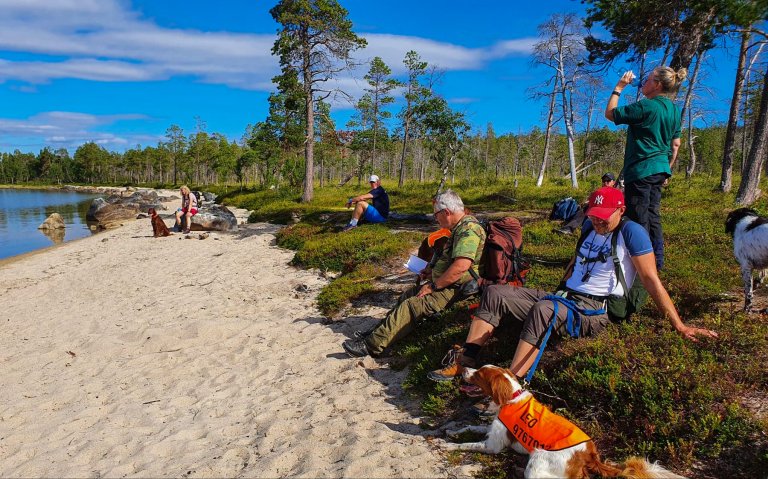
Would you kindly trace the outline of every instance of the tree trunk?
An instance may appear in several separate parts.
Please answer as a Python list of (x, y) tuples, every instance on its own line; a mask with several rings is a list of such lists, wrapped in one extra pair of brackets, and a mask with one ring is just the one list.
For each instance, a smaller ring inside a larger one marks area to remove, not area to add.
[(681, 39), (674, 53), (670, 62), (670, 67), (678, 71), (681, 67), (689, 68), (693, 58), (700, 49), (701, 42), (705, 32), (707, 32), (715, 13), (715, 9), (713, 6), (709, 11), (703, 14), (699, 21), (690, 27), (686, 32), (683, 39)]
[[(306, 111), (307, 129), (305, 141), (304, 155), (305, 159), (305, 173), (303, 193), (301, 201), (307, 203), (312, 201), (314, 193), (313, 189), (314, 169), (313, 161), (314, 157), (314, 124), (313, 95), (311, 89), (307, 88), (306, 95)], [(305, 85), (310, 85), (311, 80), (310, 73), (307, 69), (305, 75)]]
[(410, 116), (408, 112), (410, 109), (410, 100), (409, 100), (405, 118), (404, 131), (403, 142), (399, 168), (400, 168), (399, 175), (398, 185), (401, 189), (404, 184), (404, 166), (408, 140), (410, 121)]
[[(558, 73), (560, 80), (560, 88), (563, 118), (565, 125), (568, 148), (569, 164), (571, 175), (572, 188), (578, 188), (578, 183), (576, 171), (574, 144), (574, 138), (572, 109), (568, 99), (568, 92), (569, 88), (566, 86), (565, 69), (565, 61), (563, 58), (562, 48), (558, 48)], [(574, 76), (575, 79), (575, 71)]]
[[(702, 57), (701, 53), (697, 58), (693, 73), (689, 80), (683, 105), (681, 113), (681, 122), (685, 119), (686, 112), (690, 107), (691, 101), (696, 84), (696, 80), (699, 70), (701, 63)], [(689, 115), (689, 120), (693, 117)]]
[(688, 138), (689, 162), (688, 166), (686, 169), (686, 179), (690, 179), (695, 169), (696, 163), (696, 156), (695, 152), (694, 143), (695, 138), (693, 135), (693, 128), (692, 124), (693, 120), (691, 110), (690, 108), (688, 111)]
[(554, 84), (551, 96), (548, 115), (546, 132), (545, 133), (545, 142), (542, 162), (536, 184), (537, 187), (542, 187), (544, 176), (546, 170), (551, 136), (552, 120), (554, 113), (555, 101), (558, 81), (554, 78)]
[(724, 146), (721, 175), (720, 190), (725, 193), (730, 192), (732, 185), (732, 173), (735, 138), (738, 121), (738, 116), (742, 93), (744, 85), (745, 75), (744, 69), (746, 61), (748, 43), (750, 36), (749, 32), (744, 31), (742, 36), (733, 94), (730, 109)]
[(640, 101), (641, 91), (641, 83), (644, 78), (646, 74), (645, 69), (645, 64), (647, 53), (643, 53), (641, 58), (639, 67), (638, 76), (637, 75), (638, 81), (636, 91), (636, 95), (635, 102)]
[(442, 166), (442, 175), (441, 180), (438, 187), (437, 193), (438, 195), (442, 193), (447, 179), (449, 169), (454, 160), (453, 152), (451, 152), (451, 156)]
[(695, 168), (696, 159), (694, 147), (693, 126), (692, 124), (693, 120), (691, 101), (696, 84), (696, 81), (701, 63), (703, 54), (701, 52), (697, 57), (693, 73), (689, 81), (681, 114), (681, 122), (685, 117), (686, 110), (688, 114), (688, 135), (689, 157), (689, 164), (686, 170), (686, 179), (689, 179), (692, 175)]
[(748, 206), (755, 202), (760, 196), (760, 191), (758, 188), (763, 165), (768, 154), (768, 70), (764, 73), (762, 94), (759, 112), (754, 132), (752, 144), (747, 162), (747, 168), (743, 176), (737, 196), (737, 203), (743, 206)]

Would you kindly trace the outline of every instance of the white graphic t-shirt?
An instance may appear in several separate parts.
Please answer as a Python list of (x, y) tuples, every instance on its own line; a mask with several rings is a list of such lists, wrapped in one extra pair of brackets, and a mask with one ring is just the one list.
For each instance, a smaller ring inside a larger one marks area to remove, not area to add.
[(616, 252), (622, 267), (627, 285), (632, 285), (635, 278), (636, 271), (630, 257), (644, 255), (653, 251), (649, 235), (643, 227), (633, 221), (625, 221), (623, 225), (607, 235), (600, 235), (593, 228), (590, 220), (586, 220), (581, 230), (588, 232), (578, 252), (573, 273), (566, 283), (567, 289), (596, 296), (606, 296), (611, 295), (622, 296), (624, 292), (622, 287), (616, 276), (614, 264), (611, 254), (611, 235), (619, 234), (616, 247)]

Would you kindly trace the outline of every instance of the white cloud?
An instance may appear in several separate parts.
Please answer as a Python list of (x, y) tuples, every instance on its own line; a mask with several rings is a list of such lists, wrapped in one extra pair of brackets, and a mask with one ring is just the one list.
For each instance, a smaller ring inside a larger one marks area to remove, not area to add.
[(144, 115), (133, 114), (115, 115), (96, 115), (74, 112), (51, 111), (38, 114), (25, 119), (16, 119), (0, 118), (0, 137), (14, 137), (13, 147), (25, 147), (24, 139), (28, 139), (30, 145), (39, 145), (41, 141), (45, 144), (55, 147), (75, 148), (85, 142), (92, 141), (116, 149), (120, 149), (137, 144), (150, 145), (156, 144), (162, 137), (142, 134), (132, 135), (117, 135), (112, 133), (98, 131), (98, 128), (109, 126), (119, 121), (143, 121), (149, 119)]
[[(271, 78), (279, 72), (278, 61), (270, 54), (275, 34), (249, 34), (165, 28), (141, 17), (140, 13), (131, 9), (127, 0), (0, 0), (0, 50), (34, 54), (35, 58), (22, 61), (0, 60), (0, 81), (19, 80), (33, 84), (43, 83), (62, 78), (70, 78), (94, 81), (125, 81), (132, 82), (165, 80), (175, 76), (193, 76), (206, 83), (222, 84), (241, 89), (272, 90)], [(362, 35), (368, 40), (368, 47), (354, 54), (362, 64), (376, 56), (382, 57), (396, 75), (404, 72), (402, 61), (407, 51), (416, 49), (424, 60), (446, 70), (470, 70), (482, 68), (488, 61), (509, 55), (530, 53), (534, 39), (507, 40), (486, 48), (472, 48), (418, 37), (371, 33)], [(367, 68), (346, 75), (361, 78)]]

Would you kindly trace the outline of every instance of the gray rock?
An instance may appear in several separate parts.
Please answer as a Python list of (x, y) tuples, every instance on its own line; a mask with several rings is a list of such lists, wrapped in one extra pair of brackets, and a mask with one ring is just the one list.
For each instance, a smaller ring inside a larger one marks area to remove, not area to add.
[(65, 225), (64, 221), (60, 214), (56, 213), (53, 213), (37, 228), (43, 230), (64, 229)]
[(202, 230), (231, 231), (237, 229), (237, 220), (235, 216), (229, 209), (224, 206), (214, 204), (201, 209), (196, 215), (192, 217), (192, 230)]
[(106, 200), (102, 198), (98, 198), (94, 199), (86, 215), (86, 220), (104, 226), (110, 225), (119, 221), (137, 217), (138, 212), (145, 213), (150, 208), (154, 208), (159, 211), (163, 209), (160, 199), (155, 191), (151, 190), (142, 190), (133, 192), (130, 196), (125, 197), (116, 195), (109, 196)]
[(138, 204), (124, 204), (119, 202), (119, 196), (118, 201), (114, 201), (114, 197), (110, 197), (108, 201), (101, 198), (94, 199), (86, 215), (86, 220), (98, 223), (104, 225), (126, 219), (131, 218), (135, 218), (140, 210)]

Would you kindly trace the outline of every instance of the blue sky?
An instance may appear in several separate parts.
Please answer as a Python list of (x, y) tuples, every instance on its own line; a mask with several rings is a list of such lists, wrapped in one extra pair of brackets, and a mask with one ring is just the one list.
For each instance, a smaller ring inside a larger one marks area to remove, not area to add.
[[(154, 146), (172, 123), (180, 126), (187, 134), (195, 131), (198, 117), (208, 130), (239, 140), (248, 124), (263, 120), (267, 113), (267, 98), (272, 89), (270, 79), (280, 71), (277, 61), (270, 53), (278, 26), (268, 13), (275, 1), (245, 0), (0, 0), (0, 151), (37, 151), (44, 146), (65, 147), (72, 152), (85, 141), (93, 141), (118, 152), (137, 145)], [(369, 47), (355, 54), (361, 62), (380, 55), (398, 76), (403, 74), (402, 58), (410, 48), (419, 52), (423, 59), (446, 70), (438, 91), (467, 116), (475, 128), (483, 130), (490, 121), (498, 135), (543, 125), (542, 104), (529, 98), (528, 89), (544, 80), (546, 70), (532, 67), (530, 54), (537, 37), (536, 27), (554, 13), (584, 13), (581, 2), (562, 0), (542, 2), (486, 2), (389, 0), (385, 2), (342, 0), (357, 33), (368, 40)], [(734, 47), (730, 45), (712, 54), (705, 82), (714, 95), (706, 98), (708, 122), (722, 120), (727, 113), (735, 66)], [(354, 96), (361, 94), (366, 67), (340, 76), (337, 83)], [(349, 102), (339, 101), (332, 106), (338, 128), (343, 128), (352, 111)], [(605, 74), (606, 98), (624, 64)], [(598, 126), (607, 124), (599, 114)]]

